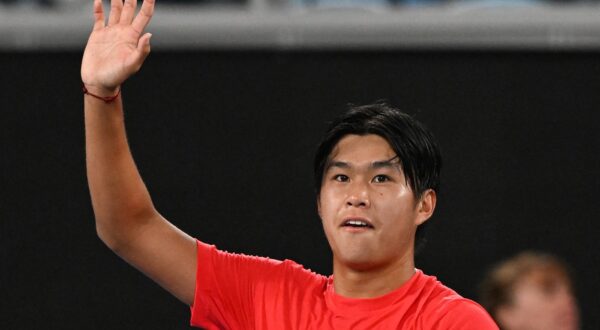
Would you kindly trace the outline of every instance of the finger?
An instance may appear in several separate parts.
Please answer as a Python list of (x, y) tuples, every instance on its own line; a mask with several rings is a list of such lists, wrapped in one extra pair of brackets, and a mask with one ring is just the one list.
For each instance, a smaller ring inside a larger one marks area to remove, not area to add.
[(145, 33), (140, 39), (138, 43), (137, 50), (143, 54), (144, 58), (149, 54), (151, 49), (150, 42), (152, 35), (151, 33)]
[(125, 0), (119, 23), (122, 24), (131, 24), (133, 18), (135, 13), (136, 5), (136, 0)]
[(133, 73), (138, 71), (141, 67), (144, 61), (150, 52), (150, 39), (152, 35), (150, 33), (146, 33), (139, 39), (136, 51), (128, 58), (127, 66), (131, 67)]
[(123, 4), (122, 0), (111, 0), (111, 9), (108, 21), (108, 26), (111, 26), (118, 23), (119, 21), (121, 16), (121, 12), (123, 8)]
[(133, 21), (132, 26), (137, 32), (141, 34), (148, 24), (153, 14), (155, 1), (153, 0), (144, 0), (139, 12)]
[(102, 3), (102, 0), (94, 0), (93, 10), (94, 14), (94, 19), (95, 19), (94, 23), (93, 30), (98, 30), (104, 28), (105, 25), (104, 20), (104, 15)]

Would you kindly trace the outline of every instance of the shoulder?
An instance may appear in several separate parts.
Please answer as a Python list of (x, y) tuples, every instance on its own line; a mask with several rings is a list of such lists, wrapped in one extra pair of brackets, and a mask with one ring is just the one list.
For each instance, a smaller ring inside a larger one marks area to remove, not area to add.
[(274, 314), (278, 315), (289, 314), (289, 306), (300, 305), (305, 301), (314, 301), (313, 297), (325, 286), (326, 278), (308, 270), (298, 263), (288, 260), (281, 261), (275, 259), (227, 252), (217, 249), (214, 245), (210, 245), (197, 241), (197, 255), (198, 259), (195, 296), (191, 321), (192, 325), (208, 328), (245, 329), (251, 328), (258, 322), (255, 316), (260, 316), (261, 322), (265, 320), (262, 316)]
[(267, 257), (255, 256), (237, 253), (233, 253), (217, 249), (214, 245), (210, 245), (197, 240), (198, 272), (206, 272), (209, 268), (214, 272), (224, 272), (238, 276), (250, 276), (254, 275), (257, 279), (268, 280), (282, 279), (287, 280), (294, 280), (302, 282), (325, 282), (327, 278), (314, 272), (293, 261), (287, 259), (283, 261)]
[(424, 322), (428, 324), (427, 328), (434, 329), (471, 329), (476, 330), (499, 329), (496, 325), (485, 309), (474, 301), (461, 296), (453, 290), (443, 284), (434, 277), (423, 274), (423, 284), (424, 288), (423, 292), (427, 292), (422, 317)]
[(466, 298), (456, 299), (449, 303), (445, 309), (446, 313), (439, 319), (440, 329), (468, 329), (479, 330), (492, 329), (496, 330), (499, 328), (485, 309), (475, 302)]

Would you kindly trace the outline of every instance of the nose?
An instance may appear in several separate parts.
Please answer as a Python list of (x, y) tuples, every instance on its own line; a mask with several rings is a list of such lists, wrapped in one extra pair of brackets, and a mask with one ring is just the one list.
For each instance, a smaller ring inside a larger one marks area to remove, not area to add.
[(370, 200), (369, 195), (368, 188), (365, 184), (359, 183), (355, 183), (350, 185), (346, 202), (346, 205), (350, 207), (366, 208), (370, 207)]

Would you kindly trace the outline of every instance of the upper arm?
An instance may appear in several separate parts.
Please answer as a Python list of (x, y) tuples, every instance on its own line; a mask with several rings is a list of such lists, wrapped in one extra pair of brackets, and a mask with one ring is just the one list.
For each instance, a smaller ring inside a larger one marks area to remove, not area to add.
[[(267, 258), (227, 252), (218, 249), (214, 246), (198, 242), (198, 259), (201, 264), (198, 270), (196, 286), (196, 299), (192, 308), (191, 325), (209, 329), (246, 329), (253, 328), (258, 320), (254, 318), (258, 310), (264, 309), (268, 301), (282, 297), (284, 290), (282, 285), (286, 280), (289, 267), (282, 261)], [(270, 314), (275, 311), (271, 308), (267, 308)]]
[(137, 227), (125, 243), (113, 249), (118, 255), (149, 277), (180, 300), (188, 305), (192, 305), (194, 297), (196, 274), (196, 240), (170, 223), (159, 214), (155, 213), (152, 218)]

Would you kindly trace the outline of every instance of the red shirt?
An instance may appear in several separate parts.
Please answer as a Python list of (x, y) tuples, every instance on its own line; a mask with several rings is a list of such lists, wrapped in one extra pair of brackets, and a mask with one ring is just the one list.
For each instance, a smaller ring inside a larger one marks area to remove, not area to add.
[(191, 308), (191, 325), (208, 329), (410, 329), (465, 329), (482, 330), (498, 328), (483, 308), (473, 301), (464, 298), (442, 284), (434, 277), (425, 275), (419, 270), (401, 287), (383, 296), (369, 299), (356, 299), (343, 297), (335, 293), (333, 287), (333, 277), (326, 277), (315, 273), (290, 260), (281, 261), (265, 258), (227, 253), (198, 241), (198, 266), (194, 304)]

